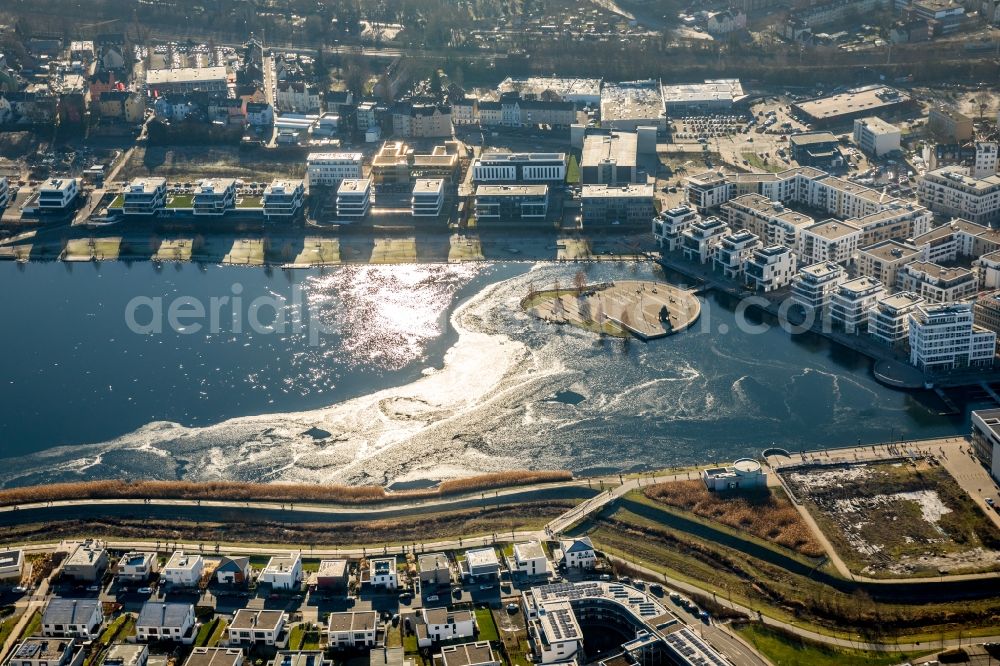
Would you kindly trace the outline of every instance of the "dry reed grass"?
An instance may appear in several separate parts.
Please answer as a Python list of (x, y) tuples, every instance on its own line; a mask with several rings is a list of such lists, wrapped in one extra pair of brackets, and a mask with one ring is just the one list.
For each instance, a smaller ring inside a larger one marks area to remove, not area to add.
[(715, 493), (707, 489), (702, 481), (689, 480), (657, 484), (643, 489), (646, 497), (718, 522), (810, 557), (821, 557), (824, 553), (823, 548), (816, 540), (806, 523), (788, 498), (774, 493), (770, 489), (755, 491), (732, 491), (725, 493)]

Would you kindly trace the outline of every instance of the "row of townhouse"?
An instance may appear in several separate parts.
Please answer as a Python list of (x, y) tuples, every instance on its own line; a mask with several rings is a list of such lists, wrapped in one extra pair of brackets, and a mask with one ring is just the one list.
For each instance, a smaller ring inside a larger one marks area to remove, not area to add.
[(482, 100), (467, 96), (452, 101), (453, 121), (455, 125), (479, 124), (484, 127), (518, 127), (544, 125), (555, 127), (568, 127), (577, 122), (577, 113), (576, 106), (572, 101), (531, 99), (526, 98), (515, 92), (509, 92), (501, 95), (498, 100)]
[(781, 245), (763, 243), (759, 236), (745, 229), (735, 231), (717, 216), (694, 220), (681, 234), (678, 245), (686, 260), (710, 265), (732, 279), (736, 279), (757, 291), (770, 292), (788, 285), (795, 273), (796, 259), (792, 251)]

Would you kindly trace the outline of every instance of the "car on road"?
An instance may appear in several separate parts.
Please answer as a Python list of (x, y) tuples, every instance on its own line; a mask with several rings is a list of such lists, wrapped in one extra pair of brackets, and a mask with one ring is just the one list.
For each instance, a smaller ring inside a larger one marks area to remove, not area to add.
[(29, 591), (27, 587), (22, 586), (18, 586), (13, 588), (13, 592), (19, 594), (23, 594), (28, 592)]
[(90, 592), (99, 592), (101, 589), (100, 585), (96, 585), (87, 586), (87, 591)]
[(440, 596), (436, 595), (431, 595), (426, 597), (426, 601), (431, 602), (438, 601)]
[(137, 589), (137, 593), (140, 594), (151, 594), (154, 592), (153, 588), (149, 587), (141, 587)]
[(985, 499), (985, 503), (989, 506), (994, 506), (994, 501), (991, 497), (986, 497)]

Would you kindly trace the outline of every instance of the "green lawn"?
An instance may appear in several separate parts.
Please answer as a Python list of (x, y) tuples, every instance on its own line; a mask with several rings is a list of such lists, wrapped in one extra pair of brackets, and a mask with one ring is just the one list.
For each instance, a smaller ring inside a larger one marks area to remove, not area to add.
[(308, 627), (300, 624), (292, 629), (289, 638), (289, 649), (294, 650), (316, 650), (321, 648), (320, 643), (320, 632), (318, 628), (314, 627)]
[(571, 155), (568, 162), (566, 176), (566, 182), (570, 184), (577, 184), (581, 182), (581, 173), (578, 161), (575, 155)]
[(193, 195), (181, 194), (177, 194), (175, 195), (168, 195), (166, 205), (167, 208), (174, 208), (178, 209), (185, 208), (193, 208)]
[(403, 638), (402, 643), (405, 654), (409, 655), (418, 654), (419, 652), (419, 647), (417, 641), (417, 637), (414, 635), (409, 635), (404, 637)]
[(245, 196), (237, 199), (236, 202), (236, 208), (262, 208), (262, 197), (258, 196)]
[(214, 631), (208, 641), (207, 646), (210, 647), (218, 646), (226, 634), (228, 623), (226, 620), (219, 618), (218, 623)]
[(114, 199), (109, 205), (109, 208), (123, 208), (124, 199), (123, 195), (118, 194)]
[(478, 640), (493, 641), (499, 640), (499, 636), (495, 621), (493, 617), (492, 612), (489, 608), (477, 608), (475, 611), (476, 622), (478, 626), (479, 632)]
[(0, 622), (0, 645), (4, 644), (10, 635), (20, 618), (20, 614), (16, 614)]
[(28, 637), (33, 636), (39, 633), (41, 629), (42, 619), (42, 615), (39, 611), (35, 611), (26, 626), (22, 636)]
[(123, 614), (114, 620), (104, 631), (99, 638), (100, 643), (107, 645), (114, 641), (117, 637), (129, 635), (129, 630), (134, 627), (134, 620), (131, 615)]
[(888, 666), (905, 662), (919, 655), (896, 652), (876, 652), (845, 648), (838, 648), (804, 640), (760, 624), (754, 623), (737, 629), (742, 637), (764, 655), (776, 666)]
[(207, 622), (201, 625), (195, 639), (194, 643), (195, 647), (205, 647), (209, 645), (209, 642), (217, 626), (220, 622), (220, 618), (214, 618), (211, 622)]

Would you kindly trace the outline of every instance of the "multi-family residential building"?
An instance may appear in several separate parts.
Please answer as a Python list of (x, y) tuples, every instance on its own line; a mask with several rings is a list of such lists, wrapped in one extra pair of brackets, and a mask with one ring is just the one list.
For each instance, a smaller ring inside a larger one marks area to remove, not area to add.
[(970, 176), (967, 169), (962, 167), (945, 167), (926, 173), (920, 179), (918, 185), (918, 198), (920, 203), (936, 213), (962, 218), (978, 224), (988, 225), (1000, 220), (1000, 174), (994, 174), (981, 179)]
[(184, 666), (243, 666), (244, 662), (244, 653), (241, 648), (207, 647), (195, 647), (184, 663)]
[(513, 544), (513, 565), (514, 571), (519, 572), (527, 576), (547, 576), (549, 572), (549, 564), (545, 551), (540, 542), (536, 541)]
[(899, 270), (904, 266), (920, 258), (920, 250), (911, 245), (893, 240), (888, 240), (869, 246), (863, 247), (858, 251), (857, 260), (857, 269), (859, 274), (871, 277), (878, 280), (884, 285), (892, 287), (897, 284)]
[(846, 279), (846, 273), (843, 267), (836, 263), (827, 261), (813, 264), (800, 268), (792, 281), (792, 300), (799, 305), (815, 320), (822, 320), (828, 315), (831, 298), (838, 288)]
[(338, 152), (328, 153), (309, 153), (307, 157), (307, 179), (309, 186), (337, 187), (343, 179), (359, 179), (363, 177), (363, 155), (359, 152)]
[(337, 217), (342, 218), (362, 218), (368, 214), (373, 198), (371, 178), (359, 179), (352, 179), (348, 178), (341, 181), (337, 189), (336, 204)]
[(1000, 249), (1000, 232), (980, 224), (976, 224), (960, 218), (956, 218), (908, 241), (921, 251), (920, 260), (938, 263), (955, 261), (964, 258), (974, 258)]
[(972, 140), (974, 131), (972, 118), (966, 116), (950, 105), (941, 105), (930, 108), (928, 119), (928, 128), (940, 139), (956, 143)]
[(167, 193), (166, 179), (162, 177), (145, 177), (133, 179), (122, 193), (122, 212), (126, 215), (152, 216), (159, 212), (165, 206)]
[(80, 599), (57, 597), (53, 597), (48, 603), (42, 617), (42, 636), (77, 637), (91, 639), (98, 635), (104, 619), (100, 601), (96, 599)]
[(909, 315), (909, 329), (910, 363), (924, 372), (933, 373), (968, 367), (992, 367), (995, 354), (996, 333), (974, 325), (972, 304), (967, 303), (918, 304)]
[(278, 555), (272, 556), (258, 577), (258, 584), (269, 584), (275, 589), (283, 589), (287, 590), (298, 589), (302, 582), (302, 563), (301, 554), (296, 552), (285, 555)]
[(201, 180), (195, 188), (192, 200), (192, 206), (194, 215), (221, 216), (235, 208), (237, 189), (235, 178), (211, 178)]
[(78, 643), (76, 638), (52, 638), (35, 636), (26, 638), (15, 646), (8, 659), (4, 662), (5, 666), (82, 666), (87, 655), (83, 645)]
[(686, 205), (680, 205), (665, 211), (661, 211), (652, 221), (652, 231), (654, 238), (662, 250), (672, 251), (678, 249), (681, 245), (683, 233), (700, 218), (694, 209)]
[(682, 233), (681, 248), (685, 259), (705, 264), (714, 259), (716, 250), (722, 238), (731, 232), (730, 227), (718, 217), (709, 217), (694, 222), (687, 230)]
[(274, 111), (272, 106), (265, 102), (248, 102), (246, 105), (246, 115), (247, 123), (252, 127), (271, 127), (274, 123)]
[(865, 153), (877, 157), (881, 157), (887, 154), (900, 151), (901, 137), (901, 130), (893, 125), (877, 117), (873, 116), (854, 120), (853, 138), (856, 145)]
[(37, 204), (40, 211), (64, 211), (75, 202), (80, 193), (79, 180), (75, 178), (50, 178), (40, 185), (37, 190), (38, 196)]
[(443, 553), (431, 553), (422, 555), (418, 559), (419, 579), (422, 590), (435, 590), (439, 588), (449, 586), (451, 582), (451, 565), (448, 556)]
[(486, 579), (498, 578), (500, 573), (500, 563), (494, 548), (490, 547), (466, 551), (465, 556), (465, 573), (474, 578), (488, 578)]
[(972, 177), (980, 179), (997, 174), (1000, 156), (998, 152), (998, 143), (994, 141), (977, 141), (975, 145), (975, 160), (973, 164), (971, 173)]
[(296, 216), (303, 207), (305, 199), (305, 186), (303, 180), (295, 179), (275, 179), (264, 190), (262, 198), (262, 205), (265, 218), (269, 221), (288, 220)]
[(192, 587), (198, 584), (204, 569), (204, 560), (201, 555), (188, 553), (182, 550), (173, 552), (163, 568), (161, 574), (161, 578), (164, 582), (174, 585)]
[(596, 553), (590, 537), (581, 537), (573, 539), (565, 539), (560, 541), (560, 547), (565, 565), (569, 569), (579, 568), (586, 569), (593, 569), (596, 563)]
[(869, 309), (875, 305), (876, 301), (886, 294), (881, 281), (868, 277), (861, 277), (849, 281), (843, 282), (830, 299), (830, 320), (839, 326), (847, 333), (861, 332), (867, 325)]
[(784, 287), (790, 283), (796, 271), (796, 258), (790, 249), (783, 246), (773, 245), (755, 250), (745, 268), (745, 278), (748, 285), (758, 291), (769, 292)]
[(444, 200), (444, 179), (417, 179), (414, 184), (411, 196), (411, 214), (415, 217), (438, 217), (442, 211)]
[(585, 226), (611, 224), (647, 224), (656, 215), (654, 185), (647, 183), (642, 184), (610, 185), (583, 185), (581, 194), (582, 212), (582, 221)]
[(977, 294), (974, 303), (974, 323), (983, 328), (1000, 334), (1000, 291), (996, 290)]
[(465, 638), (473, 638), (476, 630), (475, 616), (468, 610), (459, 610), (451, 611), (445, 607), (427, 608), (422, 609), (423, 628), (418, 628), (418, 645), (425, 648), (433, 643)]
[(582, 650), (583, 634), (569, 600), (558, 599), (544, 602), (529, 621), (530, 625), (529, 632), (535, 639), (533, 644), (536, 661), (545, 664), (572, 662), (579, 658)]
[(344, 559), (327, 559), (321, 560), (315, 575), (315, 584), (318, 589), (334, 591), (347, 591), (349, 584), (349, 568), (348, 561)]
[(913, 292), (929, 303), (944, 303), (962, 300), (975, 294), (978, 288), (978, 282), (974, 273), (968, 269), (957, 267), (945, 267), (929, 262), (913, 262), (901, 268), (898, 275), (898, 285), (901, 290)]
[(760, 239), (752, 233), (746, 230), (727, 233), (720, 238), (713, 257), (713, 269), (721, 271), (726, 278), (737, 279), (744, 273), (746, 263), (751, 257), (754, 251), (763, 246)]
[(479, 122), (479, 101), (477, 97), (472, 95), (465, 95), (451, 101), (452, 112), (451, 116), (453, 125), (472, 125)]
[(847, 265), (851, 263), (857, 253), (863, 230), (850, 222), (829, 219), (798, 229), (798, 243), (796, 247), (799, 263), (835, 262)]
[(565, 181), (567, 159), (565, 153), (508, 153), (486, 152), (472, 163), (473, 181), (477, 183), (561, 183)]
[(924, 303), (922, 298), (911, 292), (901, 292), (881, 297), (876, 302), (868, 311), (868, 331), (872, 338), (890, 347), (897, 348), (904, 346), (908, 338), (909, 326), (909, 315), (915, 307)]
[(381, 587), (387, 590), (396, 590), (399, 586), (399, 581), (395, 556), (391, 557), (379, 558), (370, 560), (370, 584), (375, 587)]
[(478, 221), (491, 222), (539, 222), (546, 218), (548, 211), (548, 185), (478, 185), (475, 192), (475, 216)]
[(321, 109), (321, 98), (319, 89), (304, 82), (298, 81), (279, 81), (276, 86), (275, 93), (275, 106), (279, 112), (284, 113), (318, 114)]
[(190, 644), (194, 640), (196, 623), (193, 605), (179, 602), (166, 602), (148, 601), (143, 604), (136, 620), (137, 639), (141, 641), (172, 641)]
[(88, 540), (79, 545), (63, 563), (63, 575), (76, 580), (89, 582), (98, 581), (108, 566), (109, 560), (107, 551), (101, 542)]
[(273, 646), (284, 642), (282, 633), (288, 618), (282, 610), (260, 610), (238, 609), (232, 621), (228, 627), (228, 640), (230, 645), (264, 645)]
[(377, 611), (362, 611), (352, 612), (331, 612), (327, 621), (327, 634), (329, 646), (336, 649), (368, 647), (374, 647), (376, 643), (378, 616)]
[(156, 556), (155, 552), (143, 552), (133, 551), (127, 553), (119, 560), (116, 572), (116, 577), (121, 581), (144, 581), (148, 579), (155, 570)]
[(980, 288), (985, 289), (1000, 289), (1000, 250), (982, 255), (975, 263), (978, 271)]

